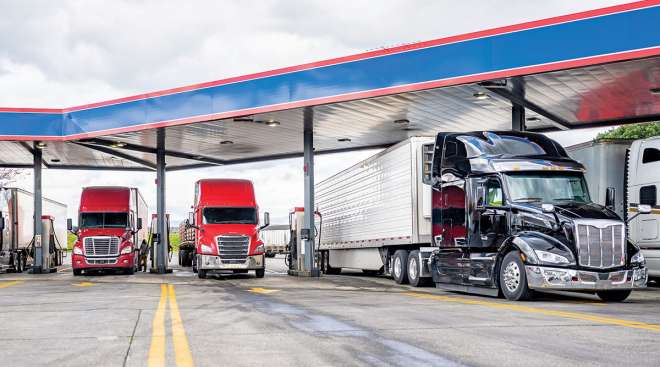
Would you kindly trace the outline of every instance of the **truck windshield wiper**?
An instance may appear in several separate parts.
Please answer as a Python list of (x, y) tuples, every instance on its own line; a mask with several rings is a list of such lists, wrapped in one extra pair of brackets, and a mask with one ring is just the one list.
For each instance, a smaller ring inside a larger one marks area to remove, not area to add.
[(534, 197), (529, 197), (527, 198), (520, 198), (512, 200), (515, 202), (539, 202), (543, 200), (542, 198)]

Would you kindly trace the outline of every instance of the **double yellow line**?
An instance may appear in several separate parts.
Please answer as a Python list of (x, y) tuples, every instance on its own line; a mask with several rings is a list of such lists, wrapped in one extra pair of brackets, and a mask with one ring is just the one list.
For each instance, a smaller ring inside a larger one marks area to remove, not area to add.
[(166, 366), (166, 351), (165, 346), (166, 342), (165, 319), (165, 311), (167, 300), (169, 303), (173, 344), (176, 366), (179, 367), (193, 367), (194, 363), (178, 306), (173, 285), (161, 284), (161, 295), (152, 324), (152, 335), (151, 344), (148, 356), (148, 367), (157, 367)]

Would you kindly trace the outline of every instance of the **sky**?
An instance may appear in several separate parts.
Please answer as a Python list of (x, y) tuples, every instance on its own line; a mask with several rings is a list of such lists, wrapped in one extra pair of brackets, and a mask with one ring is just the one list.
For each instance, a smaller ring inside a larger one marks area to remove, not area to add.
[[(304, 1), (281, 0), (113, 1), (59, 1), (0, 0), (0, 107), (66, 107), (168, 88), (203, 82), (414, 42), (438, 38), (618, 4), (626, 1), (602, 0), (462, 0), (381, 0), (377, 2), (364, 0)], [(247, 178), (253, 180), (261, 211), (270, 211), (272, 223), (286, 223), (289, 209), (302, 204), (303, 196), (302, 158), (167, 173), (167, 206), (174, 223), (185, 218), (192, 202), (193, 184), (197, 179), (211, 177)], [(151, 209), (155, 211), (155, 176), (151, 173), (43, 170), (44, 195), (67, 204), (70, 217), (75, 218), (82, 186), (121, 185), (139, 187)], [(330, 176), (378, 151), (363, 151), (316, 157), (316, 181)], [(600, 130), (552, 134), (561, 143), (567, 145), (589, 140)], [(23, 175), (14, 185), (32, 190), (31, 177)]]

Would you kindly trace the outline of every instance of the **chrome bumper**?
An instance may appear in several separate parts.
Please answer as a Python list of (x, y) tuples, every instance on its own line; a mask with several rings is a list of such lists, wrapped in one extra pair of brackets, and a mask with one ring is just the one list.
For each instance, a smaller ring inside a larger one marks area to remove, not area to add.
[(206, 270), (252, 270), (263, 269), (265, 265), (264, 259), (264, 255), (258, 255), (248, 256), (244, 263), (223, 263), (219, 256), (201, 255), (200, 258), (199, 268)]
[(589, 291), (623, 289), (633, 289), (646, 287), (648, 276), (648, 272), (646, 268), (608, 272), (603, 273), (580, 270), (548, 267), (542, 266), (526, 265), (525, 268), (527, 277), (528, 285), (531, 289), (566, 290), (585, 290)]

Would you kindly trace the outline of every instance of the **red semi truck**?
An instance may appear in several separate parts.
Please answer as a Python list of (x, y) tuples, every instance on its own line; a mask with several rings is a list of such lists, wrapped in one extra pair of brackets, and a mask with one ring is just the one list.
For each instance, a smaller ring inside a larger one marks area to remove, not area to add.
[(74, 232), (78, 237), (74, 244), (72, 258), (72, 266), (74, 275), (81, 275), (83, 271), (102, 269), (124, 270), (127, 274), (132, 274), (136, 271), (139, 247), (147, 240), (147, 229), (142, 227), (148, 217), (148, 207), (137, 188), (121, 187), (88, 187), (83, 189), (81, 196), (78, 221), (79, 227), (74, 229), (70, 218), (67, 223), (69, 230)]
[[(248, 180), (228, 179), (205, 179), (196, 182), (193, 210), (189, 215), (186, 225), (194, 229), (194, 238), (182, 239), (182, 248), (194, 248), (195, 253), (192, 259), (193, 271), (198, 273), (199, 278), (205, 278), (209, 272), (220, 272), (243, 273), (254, 270), (257, 277), (263, 277), (265, 273), (265, 248), (258, 235), (260, 229), (270, 224), (268, 212), (264, 214), (264, 226), (259, 225), (259, 211), (255, 196), (252, 182)], [(187, 258), (189, 254), (183, 254)]]

